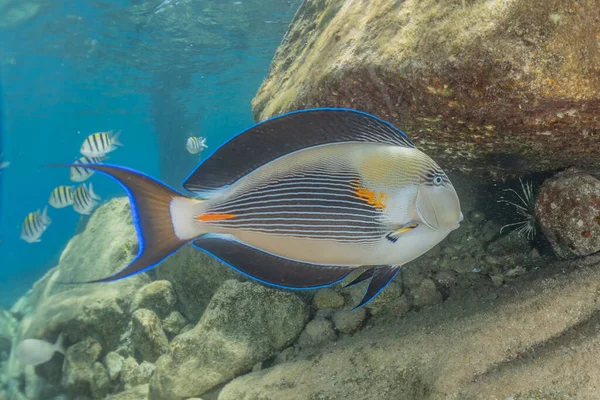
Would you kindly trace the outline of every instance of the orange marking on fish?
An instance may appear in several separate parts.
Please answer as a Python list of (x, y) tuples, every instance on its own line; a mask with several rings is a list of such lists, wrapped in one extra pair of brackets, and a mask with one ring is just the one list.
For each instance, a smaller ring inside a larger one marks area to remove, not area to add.
[(361, 186), (358, 182), (353, 182), (358, 187), (352, 192), (360, 198), (364, 200), (369, 204), (374, 206), (376, 208), (382, 210), (386, 209), (386, 205), (385, 203), (389, 197), (383, 192), (377, 193), (373, 191)]
[(204, 222), (215, 221), (219, 221), (223, 220), (232, 219), (236, 217), (236, 215), (234, 214), (203, 214), (196, 217), (195, 218), (196, 220)]

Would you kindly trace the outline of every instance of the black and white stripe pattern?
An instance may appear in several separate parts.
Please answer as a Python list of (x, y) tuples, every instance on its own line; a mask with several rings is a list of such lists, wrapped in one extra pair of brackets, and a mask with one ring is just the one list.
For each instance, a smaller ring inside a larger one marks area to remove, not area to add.
[(101, 157), (112, 151), (116, 150), (117, 146), (122, 145), (118, 139), (120, 131), (113, 133), (113, 130), (105, 132), (99, 132), (89, 135), (85, 140), (80, 150), (81, 154), (88, 157)]
[(92, 176), (95, 170), (87, 169), (82, 165), (89, 164), (99, 164), (105, 159), (102, 157), (91, 157), (83, 156), (74, 162), (70, 170), (70, 179), (75, 182), (82, 182)]
[(209, 222), (218, 227), (273, 234), (281, 236), (290, 236), (320, 240), (332, 240), (345, 243), (371, 243), (377, 241), (387, 232), (382, 222), (382, 211), (359, 197), (355, 192), (360, 186), (360, 178), (354, 174), (338, 175), (331, 175), (323, 173), (305, 173), (288, 176), (231, 197), (210, 209), (207, 213), (224, 214), (234, 214), (235, 218)]
[(85, 184), (80, 186), (74, 191), (73, 196), (73, 209), (77, 212), (84, 215), (89, 215), (94, 208), (97, 204), (100, 198), (94, 193), (93, 188), (91, 183), (88, 188)]
[(20, 237), (24, 240), (29, 243), (39, 242), (41, 236), (51, 222), (50, 218), (47, 215), (47, 206), (43, 212), (37, 211), (29, 213), (24, 220)]
[(49, 203), (52, 207), (57, 208), (63, 208), (69, 206), (73, 204), (73, 186), (66, 186), (62, 185), (64, 186), (59, 186), (54, 189), (51, 194), (49, 199)]
[(201, 137), (191, 137), (187, 139), (186, 146), (187, 151), (192, 154), (196, 154), (200, 152), (208, 146), (205, 143), (206, 139)]

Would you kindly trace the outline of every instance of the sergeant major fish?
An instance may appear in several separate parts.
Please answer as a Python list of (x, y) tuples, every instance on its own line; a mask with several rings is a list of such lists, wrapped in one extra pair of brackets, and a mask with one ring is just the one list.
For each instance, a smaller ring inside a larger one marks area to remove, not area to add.
[(187, 151), (191, 154), (196, 154), (200, 152), (204, 149), (208, 147), (205, 143), (206, 142), (206, 138), (198, 137), (191, 137), (187, 139), (186, 146)]
[(70, 172), (70, 179), (75, 182), (82, 182), (89, 178), (94, 173), (93, 169), (86, 168), (84, 165), (87, 164), (97, 164), (102, 162), (106, 157), (91, 157), (83, 156), (76, 161), (71, 167)]
[(95, 194), (91, 182), (87, 188), (85, 184), (78, 187), (73, 193), (73, 209), (78, 213), (84, 215), (89, 215), (96, 205), (97, 205), (100, 198), (99, 196)]
[(21, 234), (20, 238), (29, 243), (40, 242), (41, 240), (41, 236), (50, 224), (51, 220), (47, 215), (47, 205), (41, 213), (39, 209), (37, 211), (29, 213), (26, 217), (23, 223), (22, 228)]
[(62, 185), (55, 188), (52, 192), (49, 199), (49, 203), (52, 207), (57, 208), (63, 208), (69, 206), (73, 204), (73, 186), (66, 186)]
[(140, 246), (136, 258), (126, 267), (112, 275), (92, 282), (116, 281), (149, 269), (188, 243), (222, 261), (239, 272), (264, 283), (289, 289), (312, 289), (330, 286), (341, 281), (358, 267), (367, 267), (350, 285), (369, 280), (365, 294), (356, 308), (366, 304), (388, 285), (403, 265), (425, 253), (458, 227), (463, 218), (457, 193), (447, 176), (434, 160), (416, 148), (407, 136), (387, 122), (365, 113), (347, 109), (313, 109), (290, 113), (260, 123), (232, 138), (201, 163), (186, 179), (182, 186), (192, 195), (182, 194), (143, 174), (123, 167), (104, 165), (88, 166), (114, 178), (127, 189)]
[(85, 140), (80, 150), (81, 154), (88, 157), (101, 157), (117, 149), (117, 146), (122, 146), (118, 139), (121, 131), (115, 133), (111, 130), (106, 132), (100, 132), (89, 135)]

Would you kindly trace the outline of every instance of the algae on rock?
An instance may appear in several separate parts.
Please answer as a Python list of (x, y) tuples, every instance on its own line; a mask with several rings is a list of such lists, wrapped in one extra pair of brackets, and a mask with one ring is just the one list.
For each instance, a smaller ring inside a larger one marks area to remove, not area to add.
[(414, 1), (377, 0), (366, 2), (334, 0), (305, 1), (298, 11), (272, 62), (269, 74), (252, 102), (255, 121), (260, 121), (291, 110), (315, 107), (347, 107), (369, 112), (389, 121), (408, 134), (419, 147), (446, 168), (460, 170), (478, 178), (502, 177), (508, 174), (550, 170), (572, 165), (600, 169), (600, 137), (600, 56), (597, 19), (600, 14), (600, 1), (551, 0), (547, 1), (512, 0), (502, 1), (474, 0), (469, 2), (428, 0)]

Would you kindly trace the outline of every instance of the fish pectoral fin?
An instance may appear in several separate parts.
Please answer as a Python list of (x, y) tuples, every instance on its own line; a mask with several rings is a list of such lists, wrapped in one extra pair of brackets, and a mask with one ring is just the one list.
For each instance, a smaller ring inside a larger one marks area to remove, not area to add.
[(386, 237), (389, 240), (393, 243), (395, 243), (402, 234), (416, 228), (418, 225), (418, 223), (411, 221), (398, 229), (394, 231), (387, 234)]
[(370, 282), (359, 304), (352, 309), (360, 308), (370, 302), (374, 298), (393, 280), (400, 270), (400, 266), (381, 266), (375, 268)]
[(355, 268), (346, 266), (319, 265), (280, 257), (274, 254), (266, 252), (237, 240), (230, 235), (206, 234), (193, 242), (194, 246), (218, 259), (239, 272), (260, 282), (287, 289), (311, 289), (330, 286), (344, 279)]

